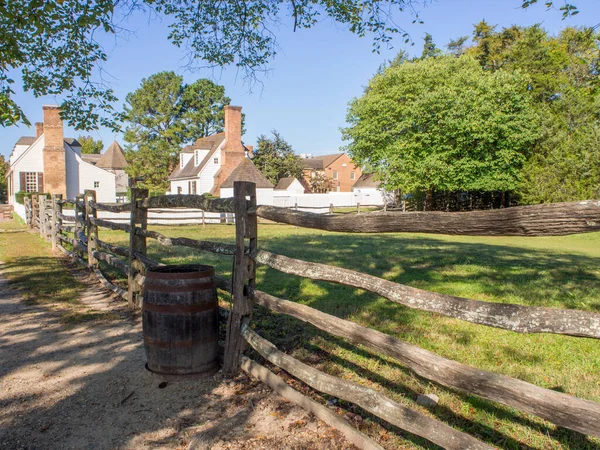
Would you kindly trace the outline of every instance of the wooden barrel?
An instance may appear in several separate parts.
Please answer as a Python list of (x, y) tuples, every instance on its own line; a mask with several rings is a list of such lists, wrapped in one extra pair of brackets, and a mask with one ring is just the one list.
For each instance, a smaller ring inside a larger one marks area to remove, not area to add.
[(175, 266), (165, 266), (149, 269), (146, 273), (143, 300), (143, 331), (147, 362), (147, 368), (152, 372), (164, 375), (180, 376), (199, 375), (215, 372), (218, 367), (218, 308), (214, 268), (210, 266), (198, 265), (179, 265)]

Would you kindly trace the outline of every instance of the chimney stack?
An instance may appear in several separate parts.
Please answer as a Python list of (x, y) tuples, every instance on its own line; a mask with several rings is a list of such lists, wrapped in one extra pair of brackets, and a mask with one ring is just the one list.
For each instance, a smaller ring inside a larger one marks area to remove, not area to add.
[(36, 124), (35, 122), (36, 134), (36, 138), (38, 138), (44, 133), (44, 129), (43, 122), (37, 122)]
[[(63, 124), (59, 114), (60, 110), (58, 106), (50, 105), (43, 105), (43, 123), (44, 145), (43, 153), (44, 169), (44, 181), (43, 192), (53, 194), (62, 194), (66, 199), (66, 166), (64, 142), (63, 128)], [(36, 123), (36, 133), (38, 127)]]
[(244, 159), (246, 154), (241, 140), (242, 124), (242, 107), (226, 105), (224, 108), (225, 116), (225, 138), (223, 146), (221, 150), (221, 167), (215, 178), (214, 186), (211, 192), (214, 195), (219, 195), (221, 185)]

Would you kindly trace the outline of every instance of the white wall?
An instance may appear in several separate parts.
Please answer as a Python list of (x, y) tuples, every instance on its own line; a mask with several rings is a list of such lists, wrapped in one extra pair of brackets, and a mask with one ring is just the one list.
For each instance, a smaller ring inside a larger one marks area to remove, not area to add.
[(385, 204), (385, 194), (382, 190), (374, 188), (356, 188), (358, 189), (353, 189), (353, 193), (357, 194), (356, 198), (358, 202), (362, 205), (381, 205)]
[[(273, 193), (273, 188), (258, 188), (257, 191), (257, 205), (273, 205), (274, 198)], [(233, 197), (233, 188), (220, 188), (220, 198), (229, 198)]]
[[(20, 191), (20, 172), (43, 172), (43, 159), (44, 137), (42, 135), (31, 147), (25, 155), (22, 151), (19, 158), (14, 158), (14, 161), (11, 166), (13, 172), (12, 181), (13, 193), (16, 193)], [(9, 203), (14, 204), (14, 199), (9, 199)]]
[[(115, 176), (114, 174), (88, 163), (83, 160), (73, 152), (70, 153), (77, 159), (79, 167), (79, 193), (83, 193), (87, 189), (96, 191), (96, 197), (98, 202), (106, 202), (111, 203), (116, 201)], [(94, 185), (94, 182), (99, 182), (99, 186), (97, 189)], [(69, 192), (68, 193), (68, 197), (73, 198)]]
[[(199, 175), (197, 190), (197, 194), (209, 193), (214, 185), (214, 177), (217, 172), (221, 166), (222, 160), (221, 155), (221, 151), (222, 143), (217, 151), (215, 151), (208, 162)], [(214, 158), (218, 158), (218, 164), (214, 164)]]
[(277, 196), (283, 196), (292, 195), (303, 194), (305, 190), (304, 186), (296, 179), (294, 179), (294, 180), (287, 189), (283, 190), (278, 189), (274, 190), (274, 195)]

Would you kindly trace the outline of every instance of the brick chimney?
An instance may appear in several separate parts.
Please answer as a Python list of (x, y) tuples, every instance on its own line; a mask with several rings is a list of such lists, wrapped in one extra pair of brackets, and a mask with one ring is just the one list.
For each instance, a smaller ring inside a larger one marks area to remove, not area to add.
[[(60, 110), (58, 106), (50, 105), (43, 105), (43, 129), (45, 144), (43, 151), (44, 173), (44, 181), (43, 192), (53, 194), (62, 194), (66, 199), (66, 165), (64, 144), (63, 125), (62, 121), (59, 115)], [(36, 132), (38, 127), (36, 123)]]
[(241, 141), (242, 123), (242, 107), (226, 105), (224, 108), (225, 116), (225, 138), (223, 146), (221, 150), (221, 166), (219, 171), (215, 177), (215, 182), (211, 194), (220, 195), (220, 186), (229, 176), (233, 171), (245, 158), (245, 149)]
[(38, 138), (44, 133), (44, 129), (43, 122), (39, 122), (35, 123), (36, 134), (36, 138)]

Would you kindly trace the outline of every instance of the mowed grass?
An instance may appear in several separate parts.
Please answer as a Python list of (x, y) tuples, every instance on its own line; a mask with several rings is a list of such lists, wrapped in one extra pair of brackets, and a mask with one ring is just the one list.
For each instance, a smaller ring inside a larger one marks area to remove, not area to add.
[[(19, 291), (27, 303), (51, 308), (59, 313), (61, 322), (71, 324), (94, 320), (109, 320), (119, 317), (114, 314), (95, 311), (82, 304), (79, 299), (84, 290), (84, 286), (74, 278), (64, 259), (58, 257), (52, 253), (50, 244), (41, 239), (39, 234), (29, 230), (23, 223), (17, 220), (0, 221), (0, 259), (3, 273), (8, 279), (11, 286)], [(9, 229), (11, 232), (2, 232)], [(18, 230), (23, 232), (14, 233)]]
[[(332, 233), (280, 225), (260, 224), (258, 247), (288, 256), (348, 268), (427, 290), (487, 301), (583, 310), (600, 312), (600, 233), (543, 238), (464, 237), (409, 234), (354, 234)], [(261, 290), (376, 329), (462, 363), (515, 377), (543, 387), (600, 402), (600, 344), (597, 340), (545, 334), (525, 335), (473, 324), (407, 308), (367, 292), (338, 285), (283, 274), (260, 266), (257, 273), (257, 286)], [(427, 381), (395, 362), (321, 332), (295, 319), (258, 310), (254, 322), (256, 330), (283, 350), (324, 371), (380, 390), (399, 402), (409, 405), (500, 448), (575, 449), (600, 448), (600, 441), (555, 426), (538, 418), (495, 403), (459, 393)], [(222, 276), (231, 274), (232, 259), (181, 247), (166, 248), (149, 239), (148, 256), (167, 264), (198, 263), (214, 265)], [(360, 428), (383, 442), (387, 448), (436, 448), (427, 442), (389, 426), (380, 426), (372, 417), (359, 423)], [(208, 225), (204, 227), (151, 227), (167, 235), (234, 243), (234, 226)], [(416, 396), (425, 393), (435, 393), (441, 398), (438, 406), (428, 409), (415, 405)], [(101, 230), (100, 239), (127, 244), (127, 234)], [(357, 408), (340, 401), (344, 409), (359, 413)]]

